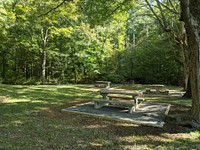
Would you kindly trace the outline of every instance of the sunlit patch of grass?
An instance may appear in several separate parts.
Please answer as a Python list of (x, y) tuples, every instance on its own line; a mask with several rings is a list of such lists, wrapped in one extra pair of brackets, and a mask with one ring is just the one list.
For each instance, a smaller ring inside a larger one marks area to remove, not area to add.
[(102, 128), (106, 128), (106, 125), (100, 125), (96, 124), (94, 125), (90, 125), (85, 128), (94, 129), (97, 128), (95, 129)]
[[(130, 136), (124, 137), (120, 140), (124, 141), (121, 143), (126, 143), (125, 147), (132, 150), (137, 149), (154, 149), (158, 150), (163, 149), (161, 150), (174, 149), (198, 149), (199, 145), (200, 147), (199, 139), (192, 137), (194, 138), (189, 137), (187, 133), (179, 133), (175, 134), (165, 134), (161, 136), (157, 137), (153, 136), (146, 136), (145, 138), (141, 136)], [(189, 145), (192, 143), (194, 145)], [(134, 147), (131, 146), (134, 144)], [(135, 143), (132, 143), (133, 142)]]
[(99, 147), (99, 148), (103, 146), (103, 144), (102, 143), (92, 142), (89, 144), (93, 147)]
[(17, 126), (19, 126), (23, 124), (24, 123), (20, 120), (15, 120), (11, 122), (13, 124)]
[(124, 127), (136, 127), (140, 126), (136, 124), (132, 124), (124, 122), (122, 122), (114, 124), (117, 126)]
[(28, 99), (10, 99), (8, 98), (6, 102), (3, 103), (12, 103), (25, 102), (30, 102), (32, 100)]
[(5, 96), (0, 96), (0, 105), (2, 103), (6, 103), (8, 100), (9, 99)]
[(195, 138), (200, 140), (200, 132), (199, 131), (195, 131), (190, 133), (191, 135), (191, 137)]

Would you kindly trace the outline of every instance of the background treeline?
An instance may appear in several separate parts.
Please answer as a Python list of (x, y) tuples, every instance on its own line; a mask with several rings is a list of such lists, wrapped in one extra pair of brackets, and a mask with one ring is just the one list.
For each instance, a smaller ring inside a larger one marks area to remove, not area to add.
[[(67, 2), (58, 8), (45, 15), (44, 14), (60, 3), (52, 0), (45, 1), (41, 0), (13, 0), (9, 1), (0, 1), (0, 79), (2, 83), (13, 84), (55, 84), (78, 83), (91, 83), (97, 80), (108, 80), (114, 83), (124, 83), (134, 80), (139, 83), (158, 83), (174, 85), (181, 85), (183, 81), (183, 68), (181, 52), (178, 46), (169, 40), (157, 24), (156, 20), (149, 14), (148, 8), (142, 7), (142, 9), (134, 4), (128, 4), (126, 9), (122, 9), (114, 14), (107, 16), (107, 21), (97, 15), (105, 16), (105, 11), (99, 10), (96, 14), (95, 18), (90, 17), (88, 6), (83, 1)], [(170, 22), (176, 24), (177, 18), (172, 16)], [(115, 1), (108, 7), (110, 8), (115, 7)], [(99, 17), (101, 21), (94, 20)]]

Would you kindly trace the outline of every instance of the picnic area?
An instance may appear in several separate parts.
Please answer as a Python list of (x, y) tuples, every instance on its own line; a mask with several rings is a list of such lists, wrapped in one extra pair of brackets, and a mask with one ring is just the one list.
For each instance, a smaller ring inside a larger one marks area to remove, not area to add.
[[(188, 125), (182, 125), (177, 122), (176, 115), (182, 115), (187, 114), (190, 109), (191, 103), (190, 99), (185, 99), (180, 96), (170, 96), (162, 95), (158, 96), (146, 95), (144, 96), (145, 100), (154, 104), (156, 103), (171, 104), (171, 106), (167, 116), (162, 118), (165, 123), (163, 127), (157, 127), (135, 123), (130, 121), (86, 114), (63, 111), (64, 109), (91, 102), (95, 99), (101, 99), (102, 97), (98, 92), (103, 88), (98, 88), (92, 85), (45, 85), (32, 86), (12, 85), (1, 85), (0, 86), (0, 110), (1, 114), (0, 121), (1, 125), (0, 136), (0, 148), (7, 149), (33, 149), (108, 149), (170, 149), (183, 149), (188, 148), (195, 149), (200, 146), (199, 139), (200, 133), (190, 126)], [(120, 89), (129, 90), (145, 90), (147, 86), (141, 85), (125, 86), (120, 86)], [(101, 110), (108, 113), (113, 110), (116, 115), (119, 110), (125, 115), (130, 114), (124, 109), (117, 108), (113, 109), (106, 107), (102, 107)], [(168, 87), (169, 90), (178, 93), (181, 91), (181, 87)], [(96, 110), (93, 103), (91, 109)]]
[(200, 1), (188, 0), (173, 1), (169, 0), (147, 0), (141, 1), (129, 0), (7, 0), (0, 0), (0, 137), (0, 150), (137, 150), (175, 150), (200, 149), (200, 19), (199, 15), (200, 9)]

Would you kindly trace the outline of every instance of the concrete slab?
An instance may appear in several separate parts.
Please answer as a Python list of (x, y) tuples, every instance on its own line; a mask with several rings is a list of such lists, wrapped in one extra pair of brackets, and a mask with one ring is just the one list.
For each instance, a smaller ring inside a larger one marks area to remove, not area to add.
[(94, 104), (93, 102), (89, 102), (89, 103), (80, 104), (72, 107), (69, 107), (62, 110), (65, 111), (76, 113), (79, 113), (84, 114), (97, 116), (101, 117), (105, 117), (115, 119), (119, 119), (125, 121), (130, 121), (137, 124), (147, 125), (157, 127), (163, 127), (164, 123), (163, 119), (162, 121), (163, 116), (168, 114), (170, 108), (170, 104), (158, 103), (153, 103), (145, 102), (141, 104), (139, 110), (131, 114), (130, 114), (126, 108), (122, 108), (113, 106), (105, 106), (101, 108), (97, 109), (94, 108)]

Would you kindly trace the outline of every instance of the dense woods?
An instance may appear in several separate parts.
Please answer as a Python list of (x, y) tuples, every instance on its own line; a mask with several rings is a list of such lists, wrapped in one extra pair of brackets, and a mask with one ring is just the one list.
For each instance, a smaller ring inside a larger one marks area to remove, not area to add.
[[(133, 80), (138, 83), (161, 83), (171, 85), (184, 85), (184, 67), (183, 58), (184, 54), (180, 47), (180, 45), (173, 41), (171, 37), (163, 31), (163, 27), (158, 23), (159, 21), (151, 12), (146, 2), (118, 1), (111, 3), (111, 1), (75, 1), (71, 2), (65, 1), (23, 0), (11, 0), (9, 1), (1, 1), (0, 6), (1, 11), (0, 16), (0, 54), (0, 78), (2, 83), (15, 84), (55, 84), (78, 83), (90, 83), (96, 80), (109, 80), (115, 83), (122, 83), (129, 82)], [(158, 18), (165, 16), (165, 22), (172, 31), (177, 34), (182, 31), (180, 23), (178, 20), (179, 15), (163, 6), (165, 14), (163, 14), (155, 9)], [(174, 9), (179, 13), (179, 5), (174, 2)]]

